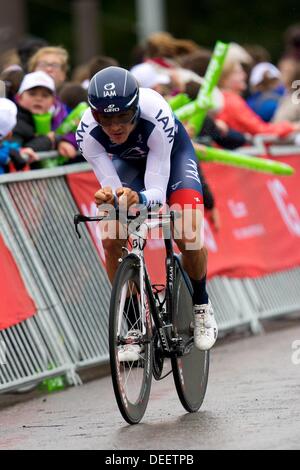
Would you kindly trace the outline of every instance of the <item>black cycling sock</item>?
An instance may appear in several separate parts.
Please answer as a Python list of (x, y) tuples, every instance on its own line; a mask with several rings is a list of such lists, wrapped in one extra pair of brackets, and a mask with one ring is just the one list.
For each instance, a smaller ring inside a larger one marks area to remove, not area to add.
[(195, 304), (200, 305), (209, 303), (208, 302), (208, 295), (206, 289), (206, 275), (200, 280), (195, 280), (191, 278), (190, 279), (192, 284), (193, 290), (194, 291), (192, 299), (195, 306)]

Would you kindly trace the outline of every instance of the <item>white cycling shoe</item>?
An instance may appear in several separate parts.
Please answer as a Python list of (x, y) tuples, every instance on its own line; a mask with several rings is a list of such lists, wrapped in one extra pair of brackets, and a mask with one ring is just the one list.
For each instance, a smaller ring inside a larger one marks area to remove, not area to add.
[(218, 329), (216, 321), (214, 315), (213, 309), (210, 300), (209, 303), (200, 305), (194, 305), (194, 343), (197, 348), (201, 350), (208, 350), (212, 348), (216, 341), (218, 334)]
[(130, 343), (120, 346), (118, 352), (118, 356), (119, 362), (132, 362), (137, 361), (141, 359), (142, 347), (143, 346), (139, 344), (135, 344), (134, 341), (135, 341), (142, 336), (142, 333), (138, 330), (130, 330), (127, 334), (124, 339), (127, 340), (132, 340), (132, 344)]

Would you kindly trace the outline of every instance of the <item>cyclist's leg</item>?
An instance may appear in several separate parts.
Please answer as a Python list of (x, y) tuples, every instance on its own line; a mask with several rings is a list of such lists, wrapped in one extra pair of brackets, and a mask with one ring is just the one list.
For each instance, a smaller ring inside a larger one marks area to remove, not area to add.
[[(177, 140), (179, 143), (174, 149), (171, 156), (171, 170), (167, 193), (168, 200), (170, 207), (179, 210), (182, 214), (182, 219), (179, 219), (175, 226), (174, 238), (182, 254), (182, 260), (184, 268), (192, 280), (200, 281), (206, 276), (207, 262), (207, 252), (203, 242), (203, 221), (204, 212), (202, 187), (198, 170), (198, 161), (191, 142), (186, 132), (181, 124), (178, 127), (179, 138)], [(202, 288), (202, 296), (206, 302), (200, 303), (207, 303), (207, 296), (205, 286)], [(196, 298), (194, 303), (199, 303), (199, 298)], [(195, 295), (199, 294), (199, 290), (196, 289)]]
[(180, 144), (172, 151), (171, 170), (167, 195), (171, 209), (181, 209), (182, 215), (181, 219), (175, 222), (174, 233), (174, 238), (181, 253), (183, 266), (190, 278), (194, 292), (193, 297), (194, 311), (198, 313), (195, 318), (198, 319), (197, 315), (201, 315), (202, 323), (200, 326), (204, 332), (203, 323), (213, 326), (209, 331), (209, 339), (207, 342), (207, 331), (205, 331), (205, 336), (198, 343), (199, 348), (208, 349), (213, 345), (216, 339), (217, 329), (206, 289), (207, 250), (204, 246), (204, 211), (202, 189), (198, 168), (198, 162), (192, 144), (183, 127), (179, 124)]
[(126, 246), (127, 242), (126, 233), (126, 227), (119, 223), (115, 221), (101, 221), (99, 225), (101, 233), (102, 243), (105, 255), (106, 269), (110, 281), (112, 284), (119, 264), (119, 260), (122, 256), (122, 247)]
[[(106, 261), (106, 267), (109, 278), (112, 284), (119, 265), (119, 260), (122, 256), (122, 248), (127, 244), (127, 225), (126, 227), (121, 224), (114, 221), (108, 221), (106, 227), (104, 226), (105, 222), (102, 222), (101, 232), (105, 235), (102, 240)], [(145, 161), (139, 162), (136, 160), (125, 160), (115, 156), (113, 158), (113, 163), (123, 186), (128, 187), (138, 192), (144, 189), (144, 183)], [(127, 314), (128, 326), (128, 330), (134, 331), (139, 329), (139, 301), (135, 291), (133, 291), (126, 301), (124, 310)]]
[[(99, 223), (102, 236), (102, 240), (106, 261), (106, 268), (109, 278), (112, 283), (119, 264), (119, 260), (122, 255), (122, 249), (126, 244), (127, 235), (126, 232), (126, 227), (113, 221)], [(144, 189), (144, 183), (145, 161), (139, 162), (136, 160), (126, 160), (122, 159), (117, 156), (113, 156), (113, 163), (123, 186), (128, 187), (138, 192)]]

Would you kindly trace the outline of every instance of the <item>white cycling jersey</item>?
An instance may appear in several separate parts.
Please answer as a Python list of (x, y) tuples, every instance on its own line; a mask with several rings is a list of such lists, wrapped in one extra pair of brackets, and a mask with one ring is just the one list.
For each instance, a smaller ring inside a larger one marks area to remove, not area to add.
[(177, 125), (173, 113), (165, 99), (152, 89), (140, 88), (140, 96), (139, 100), (140, 114), (137, 124), (124, 144), (114, 144), (105, 133), (93, 117), (90, 108), (85, 112), (77, 129), (76, 138), (79, 149), (86, 160), (90, 163), (101, 186), (110, 186), (114, 191), (122, 185), (111, 158), (111, 154), (124, 159), (146, 159), (146, 169), (144, 177), (144, 183), (145, 189), (142, 193), (148, 205), (165, 202), (168, 183), (170, 175), (171, 157), (172, 148), (177, 134)]

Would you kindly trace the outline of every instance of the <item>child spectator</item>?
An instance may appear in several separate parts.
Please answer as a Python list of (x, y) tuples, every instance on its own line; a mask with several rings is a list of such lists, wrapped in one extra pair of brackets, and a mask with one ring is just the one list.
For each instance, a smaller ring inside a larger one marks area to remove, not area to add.
[[(51, 118), (51, 112), (53, 108), (55, 99), (55, 85), (53, 79), (44, 72), (40, 71), (25, 75), (17, 95), (16, 99), (18, 107), (17, 124), (13, 132), (13, 140), (21, 145), (25, 145), (31, 148), (35, 151), (47, 151), (57, 149), (60, 155), (67, 156), (74, 151), (74, 147), (68, 142), (64, 140), (64, 136), (60, 137), (55, 136), (54, 130), (57, 126), (55, 127)], [(48, 127), (47, 131), (37, 132), (39, 117), (43, 115), (48, 122)]]
[(19, 143), (9, 141), (12, 134), (12, 131), (16, 124), (17, 108), (13, 102), (6, 98), (0, 98), (0, 174), (6, 173), (8, 169), (8, 165), (12, 162), (17, 170), (20, 170), (24, 168), (27, 162), (27, 158), (31, 159), (35, 159), (35, 155), (32, 149), (24, 148), (21, 149)]
[(58, 97), (61, 101), (66, 107), (69, 114), (80, 102), (87, 102), (87, 90), (83, 88), (83, 86), (75, 82), (66, 82), (61, 88), (58, 94)]

